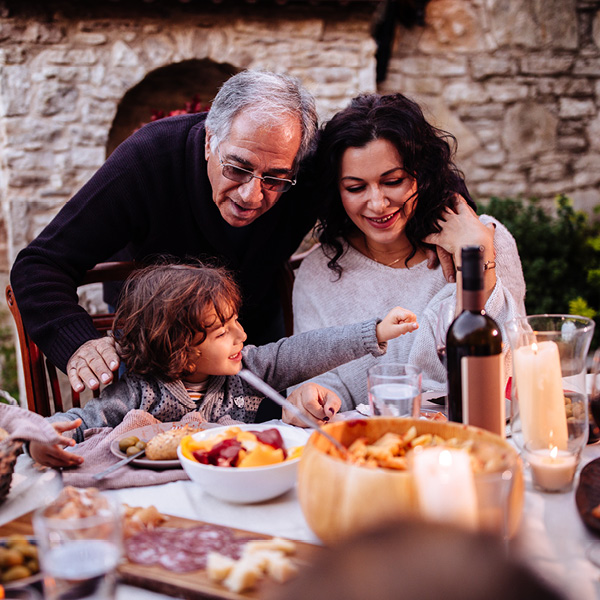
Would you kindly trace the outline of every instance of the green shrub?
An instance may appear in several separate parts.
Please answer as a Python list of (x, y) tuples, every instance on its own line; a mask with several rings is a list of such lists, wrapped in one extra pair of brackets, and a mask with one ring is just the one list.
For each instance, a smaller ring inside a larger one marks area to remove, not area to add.
[(556, 198), (556, 214), (549, 214), (535, 198), (527, 201), (509, 198), (492, 198), (488, 203), (480, 205), (479, 212), (494, 216), (506, 226), (515, 238), (521, 259), (527, 288), (526, 301), (527, 314), (556, 313), (578, 314), (596, 319), (595, 346), (600, 338), (600, 320), (598, 312), (600, 308), (600, 224), (589, 219), (585, 213), (574, 210), (570, 199), (563, 194)]
[[(16, 356), (14, 342), (11, 329), (7, 326), (0, 325), (0, 390), (5, 390), (13, 397), (18, 399), (18, 385)], [(5, 401), (0, 395), (0, 402)], [(0, 318), (0, 323), (2, 322), (2, 318)]]

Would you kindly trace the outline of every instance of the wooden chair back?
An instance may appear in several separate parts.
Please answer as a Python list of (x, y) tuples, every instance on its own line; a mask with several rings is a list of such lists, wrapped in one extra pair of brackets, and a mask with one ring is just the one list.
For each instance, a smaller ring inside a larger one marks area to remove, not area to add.
[[(24, 376), (27, 405), (30, 410), (44, 416), (48, 416), (55, 412), (64, 410), (63, 400), (60, 388), (57, 370), (54, 364), (46, 358), (38, 347), (29, 336), (23, 324), (16, 300), (12, 289), (9, 284), (6, 289), (6, 300), (16, 325)], [(136, 267), (135, 262), (108, 262), (101, 263), (86, 273), (81, 285), (111, 281), (123, 281)], [(114, 319), (113, 313), (91, 315), (94, 326), (104, 336), (111, 329)], [(80, 406), (80, 395), (72, 390), (72, 405), (76, 407)], [(94, 396), (98, 397), (99, 391), (95, 391)]]

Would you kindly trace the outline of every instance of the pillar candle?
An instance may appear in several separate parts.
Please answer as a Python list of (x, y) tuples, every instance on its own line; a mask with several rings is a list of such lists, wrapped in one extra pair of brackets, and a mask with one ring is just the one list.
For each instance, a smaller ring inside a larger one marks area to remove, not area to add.
[(517, 348), (513, 357), (514, 381), (517, 391), (524, 438), (524, 443), (532, 449), (556, 447), (560, 450), (566, 450), (568, 437), (566, 416), (561, 371), (560, 358), (557, 344), (551, 340)]
[(414, 474), (421, 515), (426, 519), (449, 522), (461, 526), (472, 529), (476, 528), (478, 524), (478, 509), (474, 478), (469, 454), (464, 450), (452, 449), (441, 447), (424, 448), (414, 454)]

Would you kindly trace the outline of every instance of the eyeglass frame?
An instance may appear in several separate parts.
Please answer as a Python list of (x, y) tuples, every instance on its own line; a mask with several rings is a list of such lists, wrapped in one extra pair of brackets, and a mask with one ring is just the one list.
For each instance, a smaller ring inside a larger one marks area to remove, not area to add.
[[(218, 140), (216, 147), (220, 165), (222, 168), (222, 174), (226, 179), (242, 184), (248, 183), (253, 179), (259, 179), (261, 183), (261, 188), (264, 190), (272, 191), (280, 193), (284, 193), (297, 183), (296, 179), (279, 178), (270, 176), (256, 176), (253, 172), (238, 166), (228, 163), (224, 163), (220, 155), (219, 145)], [(239, 181), (228, 176), (225, 171), (227, 167), (242, 172), (248, 175), (250, 177), (245, 181)], [(284, 186), (281, 190), (271, 189), (267, 187), (267, 180), (279, 182), (283, 182)]]

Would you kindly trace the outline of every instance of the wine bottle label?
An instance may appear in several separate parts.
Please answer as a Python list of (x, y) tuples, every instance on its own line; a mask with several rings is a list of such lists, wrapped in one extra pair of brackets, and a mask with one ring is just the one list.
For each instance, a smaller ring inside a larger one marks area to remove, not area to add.
[(504, 367), (504, 358), (502, 354), (487, 356), (469, 356), (461, 358), (462, 398), (462, 407), (463, 423), (479, 427), (505, 437)]

